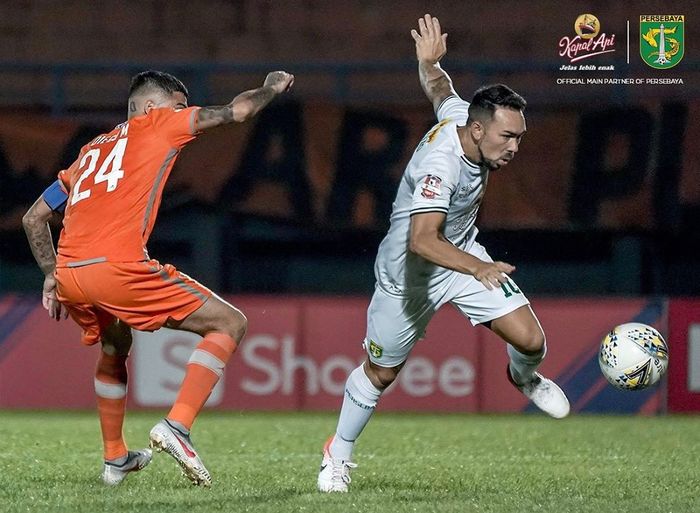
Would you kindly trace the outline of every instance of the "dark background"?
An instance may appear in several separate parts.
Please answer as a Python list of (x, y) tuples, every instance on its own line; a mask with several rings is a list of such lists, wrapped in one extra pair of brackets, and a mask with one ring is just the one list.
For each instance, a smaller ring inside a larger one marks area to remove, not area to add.
[[(41, 279), (18, 223), (23, 213), (63, 166), (70, 164), (81, 145), (123, 119), (129, 76), (146, 68), (164, 69), (178, 75), (191, 89), (191, 104), (227, 103), (237, 92), (260, 85), (267, 71), (284, 68), (297, 76), (293, 95), (273, 105), (240, 133), (235, 131), (236, 157), (213, 159), (210, 168), (179, 161), (168, 187), (149, 248), (152, 257), (174, 264), (219, 292), (308, 293), (365, 293), (373, 290), (373, 257), (386, 229), (398, 178), (423, 129), (429, 127), (433, 115), (418, 83), (411, 30), (425, 11), (439, 16), (449, 37), (444, 67), (465, 99), (483, 82), (505, 81), (527, 98), (530, 129), (517, 160), (492, 179), (480, 220), (481, 240), (492, 256), (517, 265), (516, 281), (529, 293), (560, 295), (698, 295), (700, 286), (696, 273), (700, 259), (700, 190), (697, 117), (700, 112), (700, 64), (696, 50), (700, 11), (696, 2), (598, 2), (328, 1), (77, 1), (23, 1), (1, 6), (0, 32), (0, 291), (39, 291)], [(659, 71), (646, 66), (639, 57), (639, 14), (685, 14), (685, 57), (674, 69)], [(614, 64), (614, 72), (560, 72), (559, 39), (573, 36), (573, 20), (586, 11), (599, 17), (602, 32), (616, 35), (616, 52), (581, 63)], [(16, 139), (39, 140), (69, 131), (44, 163), (17, 165)], [(684, 85), (561, 85), (557, 78), (683, 78)], [(219, 176), (224, 160), (229, 178), (207, 188), (208, 175)], [(313, 172), (322, 171), (322, 200)], [(275, 187), (273, 195), (260, 194), (260, 184)], [(630, 57), (627, 63), (627, 20), (630, 27)], [(326, 142), (326, 122), (335, 135)], [(20, 124), (27, 136), (14, 134)]]

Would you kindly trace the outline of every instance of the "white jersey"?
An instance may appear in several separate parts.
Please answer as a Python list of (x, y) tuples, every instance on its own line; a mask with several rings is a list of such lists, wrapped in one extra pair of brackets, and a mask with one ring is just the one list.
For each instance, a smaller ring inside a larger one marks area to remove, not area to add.
[(387, 234), (380, 245), (375, 265), (375, 275), (379, 286), (387, 293), (401, 296), (427, 293), (444, 284), (455, 272), (434, 264), (411, 252), (409, 246), (411, 215), (429, 212), (442, 212), (446, 214), (444, 236), (456, 247), (467, 253), (472, 247), (478, 232), (475, 221), (488, 179), (488, 171), (468, 161), (463, 151), (456, 128), (467, 123), (469, 103), (456, 96), (450, 96), (437, 108), (438, 123), (423, 137), (407, 166), (400, 183), (390, 219), (391, 225)]

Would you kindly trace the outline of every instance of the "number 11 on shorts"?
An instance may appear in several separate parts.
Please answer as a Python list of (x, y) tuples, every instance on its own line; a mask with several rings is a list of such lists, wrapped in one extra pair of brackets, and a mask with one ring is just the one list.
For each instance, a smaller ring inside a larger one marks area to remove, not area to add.
[(501, 288), (503, 291), (506, 298), (508, 298), (514, 294), (521, 294), (521, 292), (512, 280), (508, 279), (506, 282), (501, 284)]

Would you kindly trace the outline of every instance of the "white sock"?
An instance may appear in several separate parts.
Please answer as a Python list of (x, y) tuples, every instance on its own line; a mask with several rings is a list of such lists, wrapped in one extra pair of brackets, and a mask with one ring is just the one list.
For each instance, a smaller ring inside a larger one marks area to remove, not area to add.
[(544, 358), (546, 351), (546, 343), (538, 353), (532, 354), (524, 354), (515, 349), (512, 345), (507, 344), (507, 352), (510, 358), (510, 369), (511, 375), (514, 381), (519, 384), (524, 384), (532, 381), (535, 372)]
[(355, 442), (371, 417), (382, 392), (374, 386), (366, 374), (362, 364), (350, 374), (346, 383), (344, 398), (334, 439), (330, 446), (330, 452), (333, 457), (344, 460), (350, 460)]

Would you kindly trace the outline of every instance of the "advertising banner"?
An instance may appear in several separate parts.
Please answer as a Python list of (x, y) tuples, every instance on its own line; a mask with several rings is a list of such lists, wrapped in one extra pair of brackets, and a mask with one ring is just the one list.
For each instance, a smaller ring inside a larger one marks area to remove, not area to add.
[(694, 299), (679, 299), (670, 301), (669, 310), (669, 324), (668, 341), (669, 345), (668, 410), (672, 412), (700, 412), (700, 300)]
[[(226, 298), (244, 311), (249, 320), (248, 332), (207, 403), (210, 408), (244, 410), (338, 410), (347, 376), (366, 357), (362, 347), (369, 298), (270, 296), (241, 296)], [(505, 373), (507, 358), (504, 343), (483, 326), (474, 327), (455, 309), (447, 305), (436, 314), (396, 381), (383, 397), (379, 408), (388, 411), (495, 412), (534, 411), (523, 396), (508, 383)], [(598, 369), (597, 354), (600, 340), (614, 325), (631, 321), (644, 322), (666, 331), (666, 301), (594, 299), (536, 299), (531, 302), (548, 337), (548, 354), (540, 371), (558, 382), (570, 398), (574, 412), (655, 413), (664, 410), (664, 385), (642, 392), (621, 392), (608, 385)], [(36, 299), (5, 295), (0, 301), (0, 408), (90, 408), (94, 406), (93, 375), (99, 348), (81, 346), (78, 327), (71, 321), (51, 321)], [(130, 360), (129, 407), (169, 408), (175, 397), (190, 355), (200, 338), (192, 334), (164, 329), (154, 333), (134, 332), (134, 345)], [(687, 333), (700, 333), (700, 328), (682, 332), (672, 323), (671, 337), (672, 393), (682, 373), (678, 337), (686, 341)], [(689, 385), (700, 390), (700, 370), (690, 369)]]

